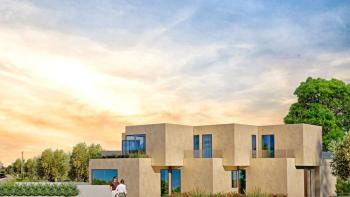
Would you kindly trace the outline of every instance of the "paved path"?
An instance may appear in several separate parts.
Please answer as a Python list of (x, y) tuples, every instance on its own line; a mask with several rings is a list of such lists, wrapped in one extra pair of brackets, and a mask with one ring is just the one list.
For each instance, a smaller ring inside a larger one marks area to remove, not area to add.
[(80, 191), (80, 193), (78, 197), (111, 197), (111, 193), (109, 190), (109, 186), (103, 185), (79, 185), (77, 186)]
[(4, 183), (5, 182), (10, 179), (11, 179), (11, 176), (8, 176), (5, 178), (0, 179), (0, 184)]

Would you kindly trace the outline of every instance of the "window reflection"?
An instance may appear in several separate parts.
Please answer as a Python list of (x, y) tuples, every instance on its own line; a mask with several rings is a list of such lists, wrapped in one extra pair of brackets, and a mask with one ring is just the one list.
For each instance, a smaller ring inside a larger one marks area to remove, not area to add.
[(114, 177), (118, 177), (118, 171), (114, 169), (92, 169), (92, 184), (95, 185), (109, 185), (113, 179)]

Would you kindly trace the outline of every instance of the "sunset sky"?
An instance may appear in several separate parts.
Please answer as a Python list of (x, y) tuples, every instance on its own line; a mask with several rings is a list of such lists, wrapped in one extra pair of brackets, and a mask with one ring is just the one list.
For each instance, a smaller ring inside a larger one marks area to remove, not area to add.
[(120, 149), (121, 133), (126, 125), (165, 122), (196, 125), (202, 124), (235, 122), (261, 125), (281, 123), (291, 103), (296, 101), (293, 91), (307, 76), (339, 79), (350, 83), (350, 1), (344, 1), (262, 1), (133, 1), (88, 1), (38, 0), (32, 1), (0, 0), (0, 161), (8, 164), (18, 158), (23, 150), (26, 158), (40, 154), (43, 149), (49, 148), (69, 150), (78, 142), (98, 143), (108, 150)]

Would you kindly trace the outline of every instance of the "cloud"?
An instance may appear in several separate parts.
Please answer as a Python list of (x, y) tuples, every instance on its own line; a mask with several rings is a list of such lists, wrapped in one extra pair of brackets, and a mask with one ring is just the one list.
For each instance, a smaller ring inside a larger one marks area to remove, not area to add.
[(315, 5), (307, 3), (303, 6), (287, 3), (244, 1), (234, 4), (230, 1), (210, 2), (193, 1), (189, 4), (180, 1), (172, 2), (160, 1), (156, 3), (106, 1), (98, 3), (91, 1), (58, 2), (46, 1), (7, 1), (0, 5), (0, 66), (0, 160), (9, 163), (23, 150), (30, 156), (39, 154), (41, 150), (48, 147), (69, 150), (77, 142), (101, 143), (107, 149), (118, 149), (120, 145), (120, 135), (125, 125), (167, 122), (198, 125), (203, 124), (235, 122), (260, 125), (281, 123), (291, 103), (295, 102), (293, 92), (300, 82), (310, 76), (314, 77), (335, 78), (350, 82), (349, 55), (349, 7), (347, 3), (330, 5), (325, 2)]

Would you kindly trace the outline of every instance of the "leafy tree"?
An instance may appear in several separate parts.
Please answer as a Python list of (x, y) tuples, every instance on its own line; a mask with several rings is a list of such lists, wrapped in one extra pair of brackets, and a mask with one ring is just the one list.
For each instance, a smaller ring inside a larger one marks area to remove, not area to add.
[(71, 168), (69, 174), (71, 180), (80, 181), (87, 181), (88, 179), (88, 171), (89, 159), (96, 158), (101, 158), (102, 154), (102, 149), (100, 145), (91, 144), (89, 147), (84, 143), (80, 143), (73, 147), (73, 150), (70, 159), (70, 164)]
[(98, 144), (94, 145), (96, 144), (92, 144), (88, 147), (89, 159), (93, 159), (102, 158), (102, 149), (101, 145)]
[(13, 172), (16, 174), (21, 174), (21, 171), (22, 163), (21, 159), (18, 159), (12, 164), (13, 168)]
[(71, 167), (70, 172), (69, 174), (71, 179), (77, 181), (86, 181), (87, 179), (88, 178), (86, 173), (88, 169), (88, 163), (89, 159), (88, 148), (86, 144), (84, 143), (80, 143), (73, 147), (73, 150), (70, 159), (70, 165)]
[(322, 126), (323, 130), (323, 149), (328, 151), (330, 142), (334, 140), (339, 142), (350, 129), (350, 85), (336, 79), (327, 80), (319, 78), (315, 79), (309, 77), (306, 81), (301, 83), (294, 93), (298, 97), (298, 101), (291, 106), (288, 114), (284, 119), (284, 123), (307, 123)]
[(8, 165), (5, 170), (6, 172), (6, 174), (13, 174), (14, 173), (13, 166), (12, 165)]
[(64, 152), (63, 150), (58, 150), (52, 151), (51, 149), (47, 149), (42, 152), (40, 159), (38, 161), (38, 172), (40, 176), (40, 177), (46, 179), (50, 181), (56, 181), (65, 178), (67, 174), (69, 166), (68, 165), (68, 157)]
[(350, 132), (349, 132), (342, 142), (337, 145), (334, 149), (332, 160), (331, 162), (332, 174), (344, 180), (346, 180), (350, 178)]
[(52, 170), (52, 174), (54, 178), (55, 181), (60, 180), (62, 180), (66, 178), (68, 174), (69, 164), (69, 158), (67, 154), (62, 150), (55, 150), (53, 153), (53, 161), (52, 166), (53, 166)]
[(24, 167), (24, 169), (26, 177), (27, 177), (31, 180), (33, 180), (35, 176), (36, 178), (37, 172), (36, 167), (37, 163), (37, 159), (33, 158), (34, 159), (29, 159), (25, 162)]

